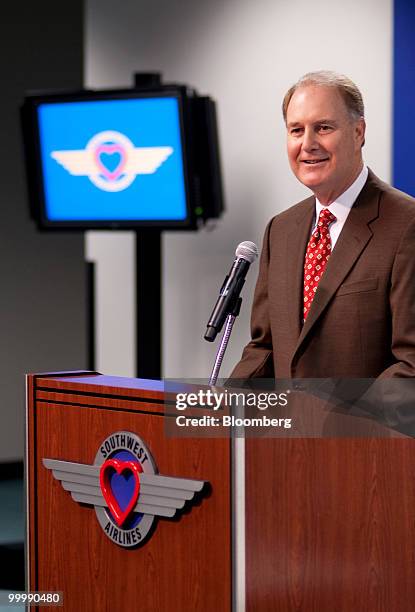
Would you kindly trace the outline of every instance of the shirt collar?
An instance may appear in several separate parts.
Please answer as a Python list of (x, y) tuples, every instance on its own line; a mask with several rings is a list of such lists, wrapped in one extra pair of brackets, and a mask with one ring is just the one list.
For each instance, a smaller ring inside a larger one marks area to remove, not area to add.
[[(339, 222), (344, 222), (363, 187), (366, 182), (368, 175), (368, 168), (364, 165), (359, 175), (349, 188), (344, 192), (333, 202), (328, 206), (329, 209)], [(322, 205), (316, 196), (316, 220), (318, 220), (321, 210), (327, 207)]]

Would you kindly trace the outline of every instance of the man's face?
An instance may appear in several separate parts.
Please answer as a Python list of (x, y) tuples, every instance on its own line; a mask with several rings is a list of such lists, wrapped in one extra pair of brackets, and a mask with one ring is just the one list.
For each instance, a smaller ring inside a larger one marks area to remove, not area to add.
[(343, 99), (335, 87), (307, 85), (295, 90), (287, 109), (287, 150), (291, 168), (298, 180), (313, 191), (321, 203), (328, 205), (349, 187), (357, 177), (362, 167), (361, 147), (364, 140), (365, 126), (364, 119), (354, 120), (350, 115)]

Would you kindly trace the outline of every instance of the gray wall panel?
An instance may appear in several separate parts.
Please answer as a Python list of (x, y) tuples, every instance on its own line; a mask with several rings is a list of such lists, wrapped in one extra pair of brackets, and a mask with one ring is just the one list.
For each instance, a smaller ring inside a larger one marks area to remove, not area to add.
[(0, 51), (2, 59), (0, 109), (1, 134), (0, 161), (1, 176), (0, 255), (0, 461), (22, 458), (24, 447), (24, 372), (41, 371), (82, 368), (86, 366), (86, 279), (83, 255), (83, 238), (81, 234), (40, 234), (29, 217), (18, 108), (25, 91), (30, 89), (75, 88), (82, 86), (83, 36), (83, 3), (78, 0), (65, 4), (48, 0), (38, 3), (17, 3), (13, 6), (5, 5), (0, 21)]

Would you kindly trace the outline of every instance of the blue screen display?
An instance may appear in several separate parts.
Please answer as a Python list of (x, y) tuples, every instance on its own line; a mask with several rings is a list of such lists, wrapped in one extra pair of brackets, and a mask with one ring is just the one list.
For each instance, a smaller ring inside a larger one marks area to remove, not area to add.
[(394, 67), (393, 90), (393, 185), (399, 189), (415, 197), (415, 175), (413, 166), (412, 155), (413, 142), (415, 134), (415, 127), (413, 119), (415, 103), (415, 82), (414, 78), (415, 64), (415, 40), (414, 36), (415, 20), (415, 4), (407, 0), (395, 0), (393, 13), (394, 17), (394, 38), (393, 61)]
[(153, 220), (184, 221), (187, 217), (180, 123), (179, 102), (175, 97), (144, 98), (54, 103), (41, 103), (38, 108), (38, 118), (44, 187), (46, 216), (49, 221), (94, 221), (117, 220), (149, 221)]

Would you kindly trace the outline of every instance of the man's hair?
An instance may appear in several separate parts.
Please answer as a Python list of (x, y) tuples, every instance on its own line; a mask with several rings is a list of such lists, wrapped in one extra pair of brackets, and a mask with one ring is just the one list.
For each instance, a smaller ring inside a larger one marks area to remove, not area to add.
[(289, 103), (295, 91), (301, 87), (310, 85), (334, 87), (338, 90), (344, 101), (347, 109), (352, 119), (357, 120), (364, 117), (364, 106), (362, 94), (354, 82), (346, 76), (332, 71), (319, 71), (308, 73), (301, 77), (286, 93), (283, 100), (282, 110), (285, 123), (287, 119), (287, 111)]

